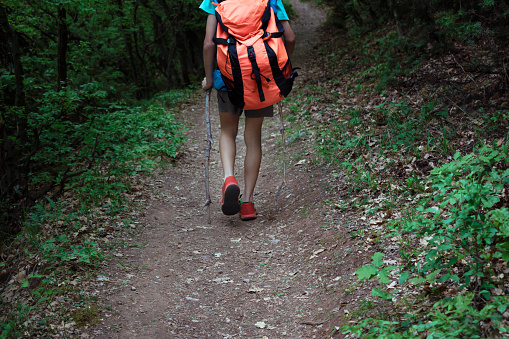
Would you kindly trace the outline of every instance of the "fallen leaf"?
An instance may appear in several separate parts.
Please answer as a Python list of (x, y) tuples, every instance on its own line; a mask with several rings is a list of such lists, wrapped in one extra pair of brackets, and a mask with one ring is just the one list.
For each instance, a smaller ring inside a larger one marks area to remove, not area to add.
[(20, 272), (15, 276), (15, 279), (16, 281), (21, 283), (23, 280), (27, 278), (26, 272), (24, 270)]
[(314, 254), (310, 256), (310, 259), (312, 259), (316, 257), (317, 257), (318, 254), (325, 251), (325, 248), (321, 248), (321, 249), (316, 250), (312, 253)]
[(266, 324), (263, 322), (258, 322), (254, 324), (256, 325), (255, 326), (262, 329), (266, 327)]
[(255, 287), (254, 286), (252, 287), (248, 290), (248, 293), (255, 293), (263, 291), (263, 288)]

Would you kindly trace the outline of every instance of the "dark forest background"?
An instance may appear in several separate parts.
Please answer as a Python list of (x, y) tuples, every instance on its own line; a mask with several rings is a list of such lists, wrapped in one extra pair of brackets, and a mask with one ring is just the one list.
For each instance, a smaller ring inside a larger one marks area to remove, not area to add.
[(56, 198), (68, 186), (83, 179), (83, 175), (91, 170), (97, 159), (105, 156), (111, 148), (107, 140), (114, 135), (125, 138), (125, 125), (116, 124), (109, 118), (116, 113), (128, 118), (130, 111), (144, 100), (152, 99), (156, 93), (185, 88), (196, 83), (202, 72), (202, 46), (205, 15), (198, 10), (199, 1), (157, 1), (3, 1), (0, 5), (0, 98), (0, 232), (4, 237), (19, 230), (23, 210), (58, 186), (58, 190), (52, 195)]

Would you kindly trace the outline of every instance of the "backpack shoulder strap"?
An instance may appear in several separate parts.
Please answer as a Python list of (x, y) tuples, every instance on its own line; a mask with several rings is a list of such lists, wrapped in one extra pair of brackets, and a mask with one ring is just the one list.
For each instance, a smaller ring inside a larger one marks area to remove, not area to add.
[(277, 15), (277, 0), (269, 0), (269, 3), (273, 10), (276, 15)]
[(262, 25), (261, 29), (265, 32), (267, 28), (269, 20), (271, 19), (271, 8), (270, 1), (269, 1), (261, 19), (262, 23)]
[[(267, 9), (263, 16), (262, 21), (263, 23), (262, 28), (264, 32), (264, 35), (262, 36), (263, 40), (266, 40), (270, 38), (279, 38), (283, 36), (285, 31), (283, 26), (277, 17), (276, 10), (276, 0), (270, 0), (267, 6)], [(271, 18), (271, 10), (270, 12), (271, 7), (274, 14), (274, 18), (278, 32), (267, 32), (267, 30), (268, 24)], [(263, 21), (266, 17), (267, 14), (268, 18), (264, 21)]]

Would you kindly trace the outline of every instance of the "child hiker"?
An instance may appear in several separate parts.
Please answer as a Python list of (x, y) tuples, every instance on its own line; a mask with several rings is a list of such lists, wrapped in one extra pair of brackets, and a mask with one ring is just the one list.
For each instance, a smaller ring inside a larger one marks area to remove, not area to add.
[[(273, 117), (273, 106), (253, 110), (243, 110), (246, 116), (244, 138), (246, 146), (246, 155), (244, 161), (244, 190), (240, 200), (240, 187), (234, 175), (234, 169), (236, 153), (236, 138), (238, 131), (239, 119), (243, 111), (242, 109), (232, 104), (226, 91), (217, 90), (217, 97), (220, 120), (220, 130), (219, 147), (224, 176), (224, 182), (222, 190), (221, 208), (225, 215), (233, 215), (240, 212), (240, 218), (244, 221), (256, 219), (257, 215), (253, 200), (253, 196), (259, 172), (262, 155), (261, 134), (264, 117)], [(215, 0), (204, 0), (200, 6), (201, 9), (208, 13), (203, 51), (204, 63), (206, 76), (201, 84), (204, 91), (210, 90), (213, 86), (214, 67), (216, 55), (216, 45), (213, 40), (217, 26), (217, 20), (215, 15)], [(277, 16), (284, 28), (284, 44), (289, 58), (292, 54), (295, 44), (295, 36), (290, 26), (288, 17), (281, 0), (272, 0), (275, 6)]]

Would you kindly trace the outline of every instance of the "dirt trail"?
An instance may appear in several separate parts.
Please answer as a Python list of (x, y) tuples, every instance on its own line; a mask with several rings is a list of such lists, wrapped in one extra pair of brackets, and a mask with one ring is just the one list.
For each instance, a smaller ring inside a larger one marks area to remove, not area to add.
[[(281, 148), (275, 144), (280, 138), (278, 117), (267, 119), (263, 133), (264, 156), (255, 201), (260, 214), (256, 221), (242, 222), (237, 216), (227, 217), (221, 213), (219, 204), (222, 178), (217, 141), (219, 131), (215, 95), (211, 104), (214, 145), (211, 168), (212, 224), (207, 224), (203, 178), (205, 141), (204, 100), (198, 100), (199, 104), (183, 108), (182, 115), (194, 123), (186, 133), (188, 137), (185, 156), (175, 166), (166, 168), (163, 174), (149, 181), (157, 195), (145, 205), (144, 229), (140, 237), (130, 241), (141, 244), (113, 254), (118, 257), (100, 272), (94, 287), (107, 308), (102, 323), (87, 332), (90, 337), (101, 338), (321, 338), (331, 333), (333, 315), (340, 311), (338, 306), (346, 303), (334, 290), (348, 283), (353, 271), (340, 266), (335, 259), (342, 254), (338, 239), (337, 221), (324, 214), (321, 202), (324, 198), (318, 173), (311, 172), (304, 166), (296, 166), (297, 162), (311, 156), (307, 150), (301, 148), (298, 158), (294, 147), (288, 161), (287, 183), (278, 202), (273, 199), (281, 180)], [(324, 20), (323, 14), (307, 4), (293, 1), (294, 8), (301, 16), (291, 24), (299, 39), (293, 64), (302, 68), (301, 73), (306, 74), (305, 58), (311, 55), (318, 25)], [(243, 141), (239, 140), (238, 170), (244, 151)], [(237, 176), (242, 188), (242, 172), (237, 170)]]

